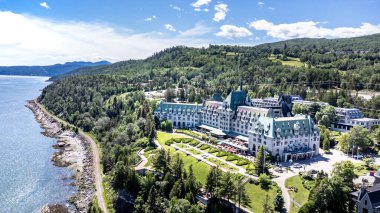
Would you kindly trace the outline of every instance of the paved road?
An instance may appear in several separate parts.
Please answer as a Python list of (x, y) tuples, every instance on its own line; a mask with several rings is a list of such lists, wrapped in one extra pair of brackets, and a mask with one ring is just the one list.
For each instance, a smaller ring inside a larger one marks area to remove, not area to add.
[[(90, 142), (90, 147), (92, 152), (93, 160), (93, 164), (92, 162), (93, 167), (93, 171), (95, 180), (96, 195), (98, 202), (98, 204), (101, 209), (104, 213), (107, 213), (108, 211), (103, 195), (104, 189), (102, 183), (102, 173), (100, 167), (100, 160), (99, 153), (100, 153), (96, 143), (89, 135), (85, 133), (81, 130), (79, 130), (79, 134), (83, 137), (88, 141)], [(46, 110), (44, 106), (36, 101), (35, 101), (42, 110), (49, 115), (59, 122), (66, 125), (72, 125), (67, 122), (50, 113), (48, 110)]]
[(96, 143), (92, 138), (81, 130), (79, 130), (79, 132), (86, 140), (90, 142), (92, 154), (93, 156), (93, 170), (95, 179), (96, 193), (98, 204), (101, 210), (105, 213), (109, 212), (108, 211), (103, 195), (104, 189), (102, 183), (102, 174), (100, 166), (100, 159), (99, 154), (100, 152)]

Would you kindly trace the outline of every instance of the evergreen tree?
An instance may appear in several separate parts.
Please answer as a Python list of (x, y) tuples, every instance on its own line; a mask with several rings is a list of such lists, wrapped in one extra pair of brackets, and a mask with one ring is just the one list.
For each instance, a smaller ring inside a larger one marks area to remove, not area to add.
[(277, 211), (281, 212), (284, 207), (284, 200), (281, 194), (279, 193), (278, 192), (275, 198), (273, 203), (274, 205), (274, 210)]
[(322, 143), (323, 149), (324, 150), (327, 152), (329, 152), (330, 148), (330, 142), (327, 136), (325, 136)]
[(217, 196), (218, 198), (218, 192), (220, 184), (219, 181), (221, 176), (221, 172), (218, 167), (212, 167), (207, 176), (205, 187), (206, 192), (209, 193), (210, 193), (211, 197)]
[(259, 146), (258, 151), (256, 153), (255, 164), (255, 168), (257, 175), (259, 175), (263, 173), (265, 173), (266, 169), (266, 166), (264, 164), (265, 160), (264, 159), (265, 149), (264, 151), (264, 146), (260, 145), (262, 146)]
[(274, 211), (271, 205), (270, 204), (270, 199), (268, 194), (267, 193), (265, 197), (262, 205), (263, 209), (263, 213), (273, 213)]
[(231, 173), (229, 172), (226, 173), (225, 172), (221, 178), (222, 179), (221, 182), (220, 193), (222, 197), (226, 197), (228, 201), (233, 197), (235, 193), (235, 189), (233, 177)]
[(237, 200), (239, 209), (240, 209), (241, 204), (245, 206), (250, 207), (250, 200), (245, 187), (246, 183), (244, 183), (242, 178), (239, 178), (236, 182), (235, 186), (235, 190), (236, 200)]

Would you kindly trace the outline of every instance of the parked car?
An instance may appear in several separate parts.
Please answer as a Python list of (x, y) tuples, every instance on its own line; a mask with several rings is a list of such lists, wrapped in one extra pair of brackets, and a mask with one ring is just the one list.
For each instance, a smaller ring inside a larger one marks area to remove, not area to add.
[(302, 168), (302, 165), (298, 163), (294, 163), (293, 166), (295, 168)]
[(279, 173), (282, 173), (283, 172), (282, 168), (278, 167), (277, 166), (274, 170)]

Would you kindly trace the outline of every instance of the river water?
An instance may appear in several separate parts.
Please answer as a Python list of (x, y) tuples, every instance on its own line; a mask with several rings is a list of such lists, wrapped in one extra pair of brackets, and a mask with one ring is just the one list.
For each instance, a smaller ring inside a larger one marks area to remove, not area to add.
[(21, 213), (38, 212), (42, 206), (48, 203), (59, 203), (67, 205), (67, 199), (76, 192), (76, 188), (68, 184), (72, 181), (70, 178), (73, 174), (68, 168), (61, 168), (53, 166), (51, 160), (52, 153), (55, 151), (51, 146), (55, 143), (55, 139), (46, 137), (41, 134), (42, 130), (36, 121), (31, 110), (25, 107), (26, 101), (37, 97), (45, 86), (48, 85), (46, 77), (40, 77), (0, 76), (0, 212)]

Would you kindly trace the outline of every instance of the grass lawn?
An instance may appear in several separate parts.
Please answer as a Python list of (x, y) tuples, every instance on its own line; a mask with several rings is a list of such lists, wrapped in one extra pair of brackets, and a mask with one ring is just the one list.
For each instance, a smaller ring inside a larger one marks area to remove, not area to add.
[(246, 185), (246, 190), (251, 201), (251, 206), (249, 209), (253, 210), (253, 212), (263, 212), (263, 207), (262, 209), (264, 199), (267, 193), (269, 195), (270, 201), (270, 203), (273, 207), (273, 201), (277, 193), (277, 191), (278, 187), (276, 186), (271, 185), (269, 189), (267, 190), (262, 189), (260, 185), (257, 185), (249, 183), (247, 184)]
[(232, 172), (233, 171), (237, 171), (238, 169), (227, 164), (226, 164), (219, 160), (215, 158), (211, 157), (207, 158), (206, 160), (213, 163), (217, 165), (221, 168), (223, 168), (227, 170)]
[[(291, 198), (292, 198), (296, 201), (302, 205), (308, 201), (308, 196), (309, 198), (310, 191), (303, 186), (301, 176), (297, 175), (286, 179), (285, 184), (286, 188), (295, 187), (299, 190), (297, 192), (291, 191), (289, 189), (289, 194)], [(297, 212), (297, 207), (292, 205), (292, 211), (290, 212)]]
[(198, 160), (190, 156), (187, 156), (183, 153), (179, 151), (174, 151), (176, 150), (172, 147), (165, 145), (165, 141), (166, 141), (172, 138), (182, 138), (185, 136), (181, 135), (162, 132), (158, 131), (160, 132), (157, 132), (157, 139), (160, 144), (167, 150), (169, 150), (171, 154), (178, 153), (180, 157), (184, 162), (185, 167), (187, 168), (191, 165), (192, 165), (194, 173), (198, 181), (199, 181), (203, 184), (205, 184), (208, 172), (209, 172), (210, 168), (210, 166), (202, 162), (198, 162)]
[(157, 153), (158, 150), (156, 149), (153, 150), (147, 151), (144, 152), (144, 156), (148, 159), (148, 161), (145, 166), (146, 167), (152, 166), (151, 165), (154, 155)]
[(190, 147), (184, 144), (178, 143), (175, 144), (175, 145), (180, 148), (187, 149), (185, 148), (189, 148)]
[(288, 59), (288, 61), (284, 61), (280, 59), (277, 59), (276, 56), (270, 56), (269, 59), (275, 62), (278, 61), (282, 63), (280, 64), (287, 66), (300, 67), (304, 67), (304, 63), (300, 62), (300, 59), (298, 58), (287, 57)]
[(198, 155), (202, 154), (202, 153), (194, 149), (187, 149), (187, 151), (193, 154)]

